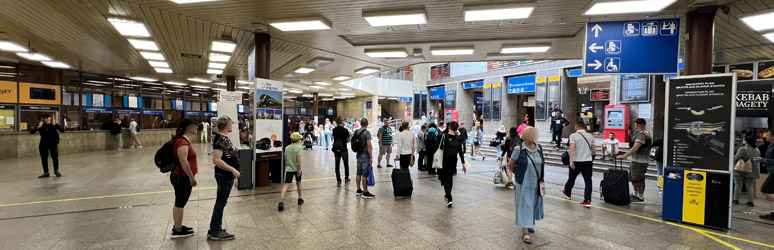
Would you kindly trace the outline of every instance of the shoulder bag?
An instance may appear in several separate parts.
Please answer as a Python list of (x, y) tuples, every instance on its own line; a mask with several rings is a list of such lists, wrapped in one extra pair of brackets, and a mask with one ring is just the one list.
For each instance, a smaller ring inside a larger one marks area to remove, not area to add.
[(445, 134), (443, 134), (441, 138), (441, 139), (438, 150), (435, 152), (432, 164), (432, 168), (437, 169), (441, 169), (443, 166), (443, 160), (444, 152), (443, 154), (445, 142)]
[(743, 159), (740, 159), (740, 160), (736, 162), (734, 170), (738, 172), (752, 172), (752, 164), (751, 160), (749, 156), (749, 152), (745, 147), (746, 155), (747, 160)]

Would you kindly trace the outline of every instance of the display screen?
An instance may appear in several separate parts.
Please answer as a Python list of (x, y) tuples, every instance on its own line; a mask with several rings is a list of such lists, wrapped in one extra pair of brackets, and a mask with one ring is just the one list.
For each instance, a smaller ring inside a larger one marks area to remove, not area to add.
[(30, 90), (30, 99), (43, 100), (56, 100), (56, 90), (54, 89), (43, 88), (31, 87)]
[(650, 86), (650, 77), (647, 75), (622, 75), (621, 78), (621, 97), (620, 101), (625, 103), (640, 102), (649, 102)]
[(448, 109), (455, 109), (456, 99), (456, 91), (452, 91), (454, 90), (450, 91), (447, 91), (445, 95), (445, 108)]
[(535, 86), (535, 120), (546, 120), (547, 118), (546, 92), (546, 78), (537, 78)]
[(608, 101), (609, 99), (609, 89), (593, 89), (591, 90), (590, 91), (590, 100), (593, 101)]
[(435, 79), (449, 77), (450, 75), (450, 64), (446, 63), (448, 64), (443, 64), (432, 66), (431, 67), (431, 73), (430, 77), (431, 79)]

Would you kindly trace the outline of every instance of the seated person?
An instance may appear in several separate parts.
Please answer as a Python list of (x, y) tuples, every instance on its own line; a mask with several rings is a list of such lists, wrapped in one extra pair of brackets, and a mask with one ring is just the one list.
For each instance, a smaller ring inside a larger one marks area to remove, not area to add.
[(619, 142), (619, 140), (614, 138), (616, 137), (614, 133), (609, 133), (609, 138), (603, 141), (602, 144), (602, 151), (604, 152), (602, 160), (603, 158), (604, 160), (606, 156), (610, 156), (613, 159), (615, 159)]

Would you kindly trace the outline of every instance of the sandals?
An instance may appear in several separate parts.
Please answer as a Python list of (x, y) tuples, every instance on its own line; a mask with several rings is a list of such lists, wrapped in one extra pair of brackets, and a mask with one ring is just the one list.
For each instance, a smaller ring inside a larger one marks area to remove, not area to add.
[(532, 244), (532, 241), (530, 236), (528, 235), (530, 234), (523, 234), (522, 237), (523, 242), (527, 244)]

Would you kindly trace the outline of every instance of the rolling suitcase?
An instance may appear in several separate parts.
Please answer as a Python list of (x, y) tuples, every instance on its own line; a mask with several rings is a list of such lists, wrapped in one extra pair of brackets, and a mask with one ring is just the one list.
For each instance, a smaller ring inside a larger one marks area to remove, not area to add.
[(393, 169), (391, 176), (394, 191), (394, 195), (396, 198), (401, 197), (406, 197), (410, 198), (412, 194), (413, 190), (413, 183), (408, 169), (401, 169), (395, 168), (397, 169)]
[(605, 202), (616, 205), (627, 205), (631, 203), (631, 200), (629, 192), (629, 188), (628, 171), (623, 169), (623, 160), (616, 159), (613, 168), (609, 168), (603, 175), (603, 179), (600, 184), (601, 198)]

